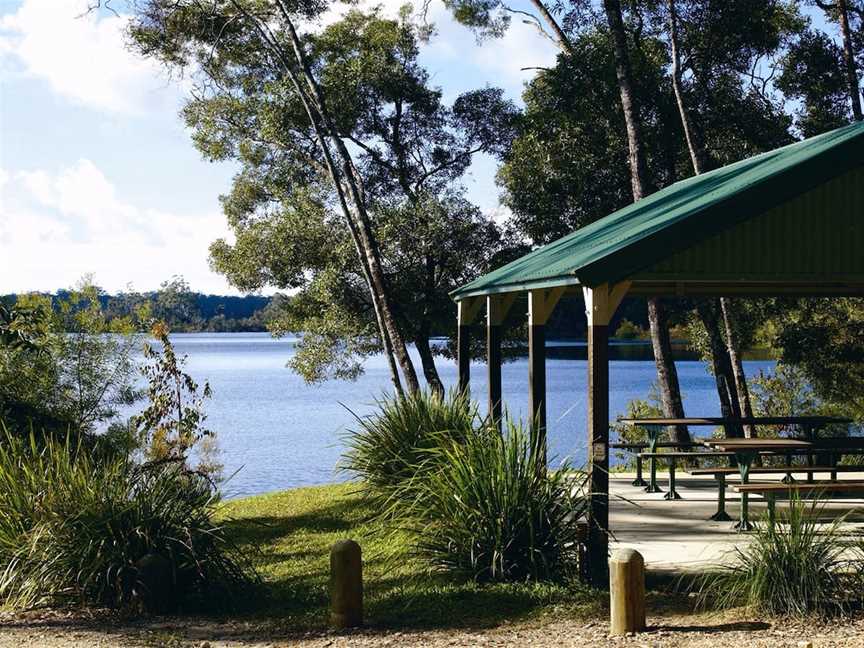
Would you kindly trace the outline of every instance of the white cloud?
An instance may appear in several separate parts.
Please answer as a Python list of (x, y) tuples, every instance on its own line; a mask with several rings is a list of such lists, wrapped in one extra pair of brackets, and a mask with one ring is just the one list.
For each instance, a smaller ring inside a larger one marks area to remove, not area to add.
[(81, 105), (119, 113), (143, 113), (146, 108), (176, 100), (176, 90), (168, 81), (158, 65), (131, 53), (125, 48), (125, 33), (128, 17), (107, 13), (87, 12), (87, 0), (25, 0), (16, 12), (0, 17), (0, 61), (5, 61), (4, 70), (10, 67), (9, 62), (16, 62), (25, 75), (45, 80), (54, 92)]
[(210, 270), (207, 263), (209, 245), (212, 240), (229, 234), (223, 216), (218, 212), (187, 215), (179, 215), (131, 204), (122, 199), (106, 176), (89, 160), (84, 159), (58, 171), (35, 170), (6, 173), (7, 181), (0, 196), (3, 206), (0, 230), (0, 291), (53, 290), (71, 285), (84, 274), (93, 273), (97, 282), (111, 292), (123, 289), (130, 283), (138, 289), (154, 289), (163, 280), (175, 274), (183, 275), (197, 291), (232, 292), (223, 278)]

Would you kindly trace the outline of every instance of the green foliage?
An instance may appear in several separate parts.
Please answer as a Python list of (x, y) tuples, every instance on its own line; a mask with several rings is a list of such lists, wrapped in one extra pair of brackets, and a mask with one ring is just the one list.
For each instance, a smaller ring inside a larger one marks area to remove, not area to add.
[[(178, 461), (185, 465), (191, 450), (204, 447), (213, 458), (215, 436), (213, 432), (204, 426), (206, 415), (203, 410), (204, 400), (211, 396), (209, 384), (205, 382), (200, 394), (198, 383), (183, 370), (187, 357), (177, 357), (169, 336), (169, 328), (162, 322), (156, 322), (150, 332), (159, 344), (158, 350), (148, 343), (144, 347), (144, 356), (151, 364), (145, 364), (142, 370), (148, 382), (146, 407), (132, 420), (148, 459), (158, 461)], [(204, 459), (208, 472), (219, 472), (221, 465)]]
[(508, 422), (503, 436), (491, 429), (480, 429), (462, 443), (433, 447), (424, 453), (427, 457), (418, 467), (430, 459), (437, 469), (420, 472), (415, 480), (403, 483), (406, 494), (396, 515), (396, 525), (409, 531), (415, 556), (432, 572), (440, 571), (483, 582), (565, 581), (578, 578), (580, 541), (577, 520), (585, 513), (586, 499), (580, 495), (580, 481), (566, 463), (554, 472), (546, 472), (545, 457), (536, 452), (536, 439), (520, 425)]
[(0, 346), (0, 414), (14, 430), (23, 431), (31, 427), (85, 435), (116, 419), (120, 409), (135, 402), (138, 396), (135, 386), (136, 367), (133, 358), (139, 339), (135, 332), (136, 325), (133, 317), (109, 318), (102, 306), (100, 290), (86, 277), (56, 305), (52, 305), (50, 298), (38, 295), (23, 295), (18, 297), (15, 310), (30, 313), (27, 336), (39, 340), (37, 344)]
[(5, 432), (0, 451), (0, 600), (14, 607), (69, 603), (161, 610), (204, 603), (211, 609), (229, 601), (254, 577), (213, 519), (219, 498), (207, 479), (190, 472), (174, 461), (140, 465), (119, 454), (97, 460), (80, 445), (47, 437), (37, 441), (31, 433), (29, 441)]
[(777, 522), (773, 527), (766, 523), (757, 523), (751, 543), (736, 549), (736, 560), (732, 565), (705, 576), (699, 585), (703, 602), (722, 608), (745, 606), (768, 615), (802, 617), (813, 614), (824, 615), (839, 613), (846, 609), (854, 576), (849, 574), (847, 560), (842, 556), (848, 545), (840, 529), (841, 519), (824, 526), (817, 521), (823, 506), (816, 499), (809, 504), (793, 497), (788, 508), (778, 508)]
[(848, 124), (851, 116), (847, 81), (845, 77), (842, 50), (826, 33), (807, 30), (792, 44), (782, 61), (781, 71), (775, 84), (787, 96), (800, 102), (796, 112), (796, 124), (806, 138)]
[(632, 340), (647, 339), (648, 333), (645, 329), (627, 319), (623, 319), (620, 323), (614, 334), (614, 338), (622, 340)]
[(431, 454), (432, 450), (463, 443), (474, 434), (474, 430), (481, 422), (475, 405), (466, 396), (455, 393), (442, 397), (426, 391), (400, 397), (386, 396), (377, 402), (378, 409), (374, 415), (357, 418), (357, 428), (346, 435), (346, 451), (342, 460), (342, 468), (361, 480), (365, 494), (374, 500), (379, 511), (392, 512), (391, 507), (398, 506), (407, 499), (409, 503), (416, 498), (410, 492), (425, 474), (436, 469), (440, 455)]

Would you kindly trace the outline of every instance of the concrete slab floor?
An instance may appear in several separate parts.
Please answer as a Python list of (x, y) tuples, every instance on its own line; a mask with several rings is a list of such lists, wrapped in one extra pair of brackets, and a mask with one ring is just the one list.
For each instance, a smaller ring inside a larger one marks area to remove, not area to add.
[[(676, 489), (683, 499), (673, 501), (662, 499), (668, 489), (667, 474), (657, 474), (662, 493), (646, 493), (643, 488), (630, 485), (635, 476), (631, 473), (613, 473), (610, 477), (610, 526), (613, 537), (610, 548), (626, 547), (638, 550), (644, 556), (647, 570), (655, 572), (697, 572), (734, 558), (735, 548), (745, 546), (750, 540), (750, 534), (734, 531), (732, 522), (715, 522), (708, 519), (717, 509), (718, 489), (715, 480), (691, 476), (679, 471)], [(864, 499), (844, 499), (827, 501), (820, 516), (827, 522), (838, 516), (847, 515), (846, 521), (850, 528), (864, 527)], [(739, 480), (730, 476), (727, 489), (727, 513), (736, 521), (740, 513), (740, 496), (731, 489)], [(757, 521), (765, 514), (765, 504), (761, 497), (750, 495), (750, 520)], [(842, 475), (841, 480), (864, 481), (864, 473), (849, 473)], [(759, 475), (758, 482), (778, 481), (784, 474)], [(817, 480), (830, 478), (826, 475), (816, 475)], [(778, 511), (784, 504), (778, 501)]]

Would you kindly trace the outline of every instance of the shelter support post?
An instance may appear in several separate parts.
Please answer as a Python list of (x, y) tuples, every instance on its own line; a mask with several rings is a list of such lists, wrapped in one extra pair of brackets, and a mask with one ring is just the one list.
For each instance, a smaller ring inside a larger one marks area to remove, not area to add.
[(609, 479), (609, 364), (608, 356), (609, 324), (614, 313), (630, 286), (629, 281), (612, 285), (604, 284), (593, 288), (583, 287), (588, 325), (588, 391), (589, 479), (589, 525), (588, 576), (593, 585), (601, 587), (608, 585)]
[(530, 422), (537, 450), (541, 458), (540, 464), (545, 470), (546, 444), (546, 382), (545, 361), (546, 357), (545, 338), (545, 325), (565, 290), (564, 286), (546, 289), (538, 289), (529, 291), (528, 333), (529, 337), (529, 412)]
[(469, 394), (471, 351), (471, 327), (483, 302), (482, 298), (476, 297), (469, 297), (458, 301), (457, 306), (457, 353), (458, 375), (458, 391), (465, 394)]
[(502, 406), (502, 380), (501, 376), (502, 362), (501, 347), (502, 327), (507, 314), (515, 299), (516, 293), (507, 293), (500, 295), (487, 295), (487, 356), (489, 413), (496, 426), (501, 430)]

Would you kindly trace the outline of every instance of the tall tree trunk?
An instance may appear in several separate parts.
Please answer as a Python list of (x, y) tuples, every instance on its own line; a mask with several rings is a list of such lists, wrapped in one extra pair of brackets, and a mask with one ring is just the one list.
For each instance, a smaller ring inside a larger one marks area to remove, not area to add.
[(861, 99), (851, 33), (848, 17), (848, 13), (847, 0), (838, 0), (837, 7), (843, 43), (844, 59), (849, 90), (854, 118), (857, 122), (862, 120), (862, 110)]
[[(289, 12), (281, 0), (277, 0), (276, 4), (280, 11), (291, 44), (296, 70), (268, 26), (257, 18), (253, 18), (261, 35), (272, 48), (301, 98), (320, 143), (330, 175), (353, 236), (367, 279), (385, 352), (395, 356), (410, 391), (419, 391), (419, 381), (396, 319), (383, 271), (378, 247), (367, 211), (362, 182), (349, 151), (340, 137), (327, 108), (323, 94), (312, 72)], [(337, 167), (327, 144), (327, 138), (338, 154), (341, 169)], [(397, 391), (402, 391), (397, 372), (392, 378)], [(304, 92), (297, 75), (297, 70), (302, 75), (308, 90)], [(235, 6), (246, 15), (251, 15), (235, 1)]]
[(687, 111), (684, 100), (682, 84), (682, 74), (677, 34), (677, 17), (675, 0), (668, 0), (669, 25), (672, 65), (672, 83), (683, 131), (694, 171), (698, 176), (706, 169), (705, 153), (701, 143), (697, 141), (695, 132)]
[[(721, 298), (720, 303), (726, 335), (727, 347), (729, 358), (734, 376), (736, 389), (740, 405), (741, 415), (746, 418), (753, 418), (753, 412), (747, 380), (740, 351), (740, 343), (734, 321), (734, 306), (731, 300), (727, 298)], [(744, 425), (744, 433), (746, 438), (753, 438), (757, 437), (755, 425)]]
[[(667, 389), (660, 389), (661, 405), (665, 416), (680, 418), (684, 416), (684, 411), (677, 371), (672, 354), (672, 349), (667, 316), (665, 308), (659, 299), (653, 299), (648, 302), (649, 321), (651, 332), (652, 344), (658, 376), (659, 385), (668, 385)], [(686, 443), (691, 441), (689, 433), (686, 426), (676, 426), (671, 430), (675, 442)]]
[[(713, 373), (715, 378), (721, 409), (721, 413), (724, 418), (741, 418), (741, 412), (733, 372), (720, 325), (720, 308), (718, 300), (698, 300), (696, 310), (706, 330), (710, 347)], [(744, 437), (744, 433), (740, 426), (726, 427), (727, 435), (738, 438)]]
[[(708, 157), (695, 129), (685, 103), (681, 79), (682, 75), (678, 42), (676, 0), (668, 0), (670, 46), (672, 61), (672, 82), (681, 123), (695, 175), (703, 173), (708, 165)], [(732, 370), (740, 413), (748, 417), (752, 417), (752, 410), (747, 383), (742, 364), (739, 341), (733, 325), (734, 313), (732, 304), (725, 298), (721, 298), (720, 303), (726, 335), (726, 346), (712, 345), (712, 357), (719, 353), (728, 358), (718, 359), (725, 368), (727, 361)], [(722, 404), (729, 396), (722, 382), (718, 381), (718, 396)], [(755, 436), (755, 427), (749, 424), (744, 430), (746, 437)], [(708, 333), (716, 337), (718, 331), (713, 330)]]
[[(632, 190), (634, 201), (641, 199), (650, 191), (646, 158), (635, 96), (632, 87), (632, 73), (630, 67), (626, 36), (619, 0), (604, 0), (604, 7), (613, 41), (618, 86), (627, 135)], [(684, 416), (676, 367), (672, 356), (667, 323), (662, 317), (663, 309), (658, 299), (648, 299), (650, 325), (662, 405), (665, 416), (679, 418)], [(676, 441), (689, 441), (690, 437), (686, 427), (675, 431)]]

